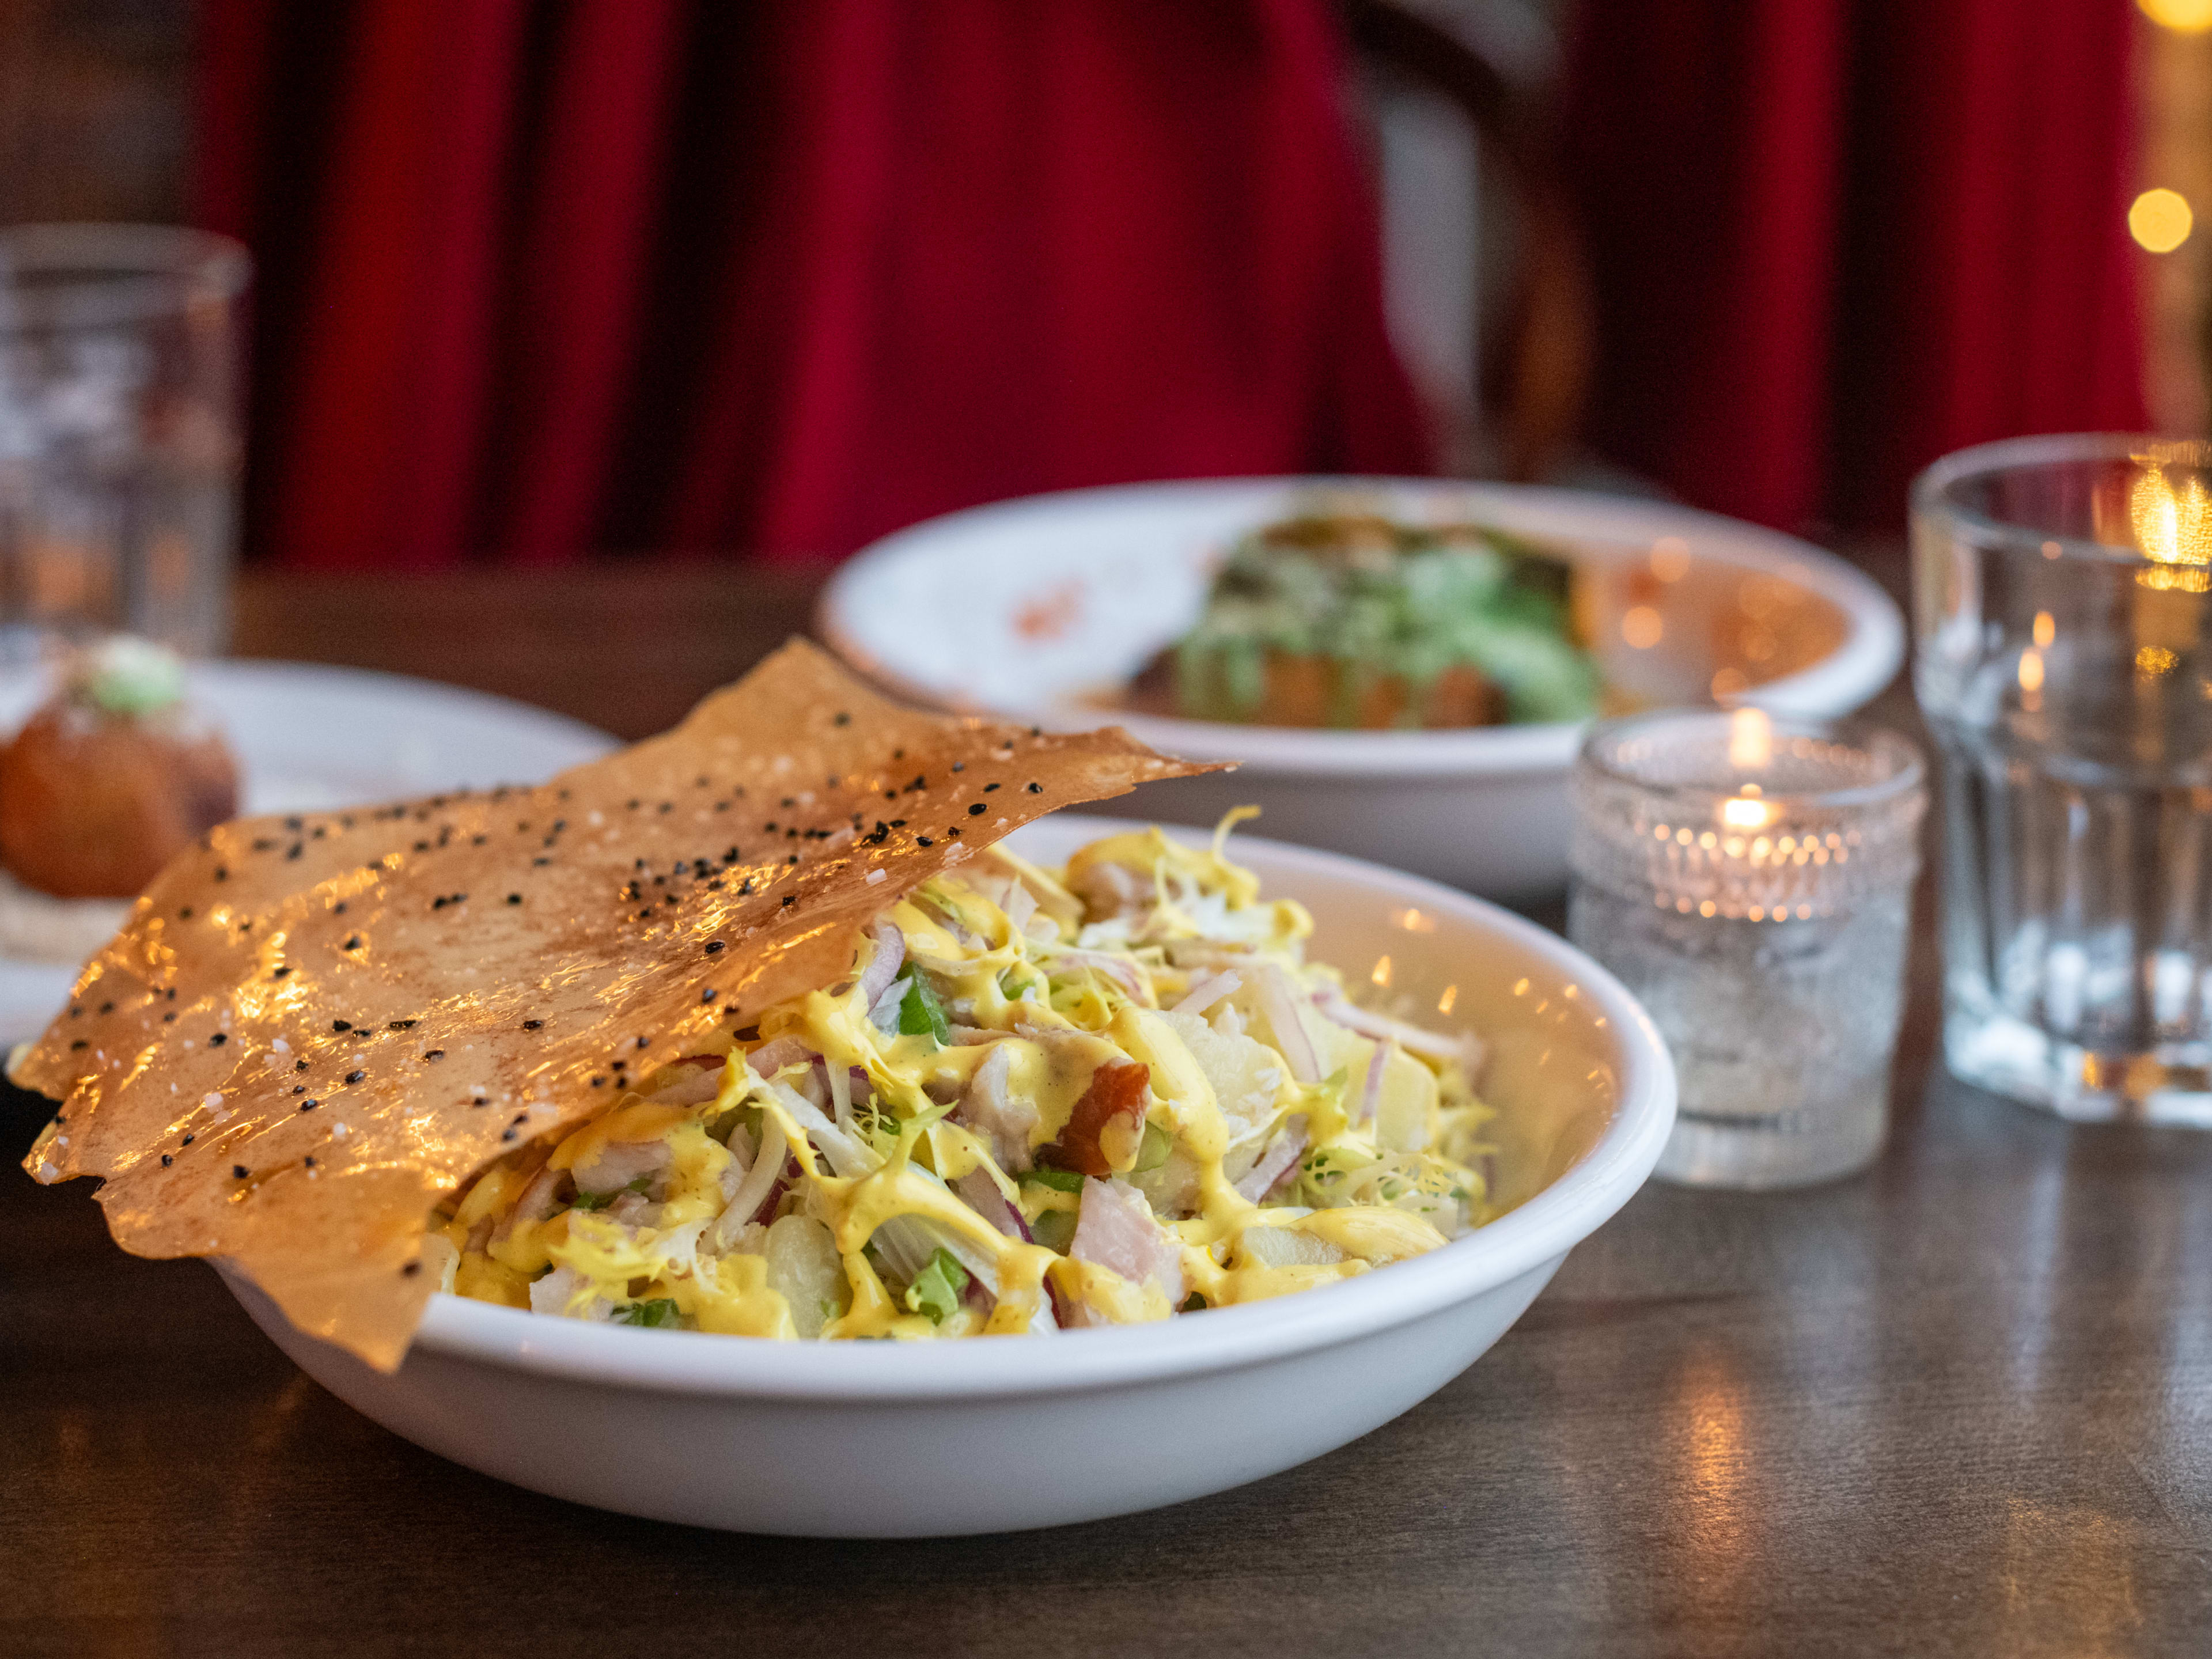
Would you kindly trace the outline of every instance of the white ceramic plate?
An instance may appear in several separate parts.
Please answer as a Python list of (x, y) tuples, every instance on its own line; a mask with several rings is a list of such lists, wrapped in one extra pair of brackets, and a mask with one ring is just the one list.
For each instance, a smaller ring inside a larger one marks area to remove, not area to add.
[[(1043, 1526), (1128, 1512), (1210, 1493), (1284, 1469), (1342, 1445), (1412, 1407), (1471, 1364), (1516, 1319), (1576, 1244), (1616, 1212), (1651, 1171), (1674, 1119), (1675, 1077), (1656, 1029), (1617, 981), (1556, 936), (1489, 905), (1427, 883), (1325, 854), (1241, 837), (1237, 852), (1276, 893), (1301, 898), (1316, 915), (1313, 952), (1365, 986), (1385, 954), (1394, 994), (1437, 1026), (1471, 1025), (1492, 1045), (1483, 1091), (1500, 1109), (1498, 1190), (1511, 1212), (1433, 1254), (1317, 1291), (1143, 1327), (939, 1344), (796, 1343), (592, 1325), (435, 1295), (407, 1360), (390, 1376), (295, 1328), (252, 1286), (232, 1276), (231, 1286), (263, 1330), (322, 1384), (398, 1434), (456, 1462), (539, 1492), (644, 1516), (747, 1531), (839, 1536), (933, 1536)], [(1019, 832), (1011, 844), (1052, 863), (1115, 824), (1073, 816), (1048, 817)], [(1453, 1018), (1435, 1012), (1449, 986)]]
[[(616, 740), (594, 727), (515, 702), (431, 682), (358, 670), (279, 662), (213, 661), (191, 666), (191, 696), (219, 722), (240, 763), (246, 813), (320, 811), (473, 786), (529, 784), (612, 750)], [(67, 996), (76, 973), (71, 967), (0, 958), (0, 1042), (11, 1044), (36, 1036)], [(46, 677), (28, 672), (0, 676), (0, 732), (12, 732), (49, 692)]]
[(1567, 814), (1565, 782), (1580, 729), (1563, 723), (1428, 732), (1321, 731), (1219, 725), (1113, 709), (1121, 687), (1199, 616), (1215, 565), (1238, 536), (1323, 500), (1349, 498), (1408, 524), (1483, 523), (1546, 544), (1573, 559), (1583, 576), (1607, 684), (1648, 705), (1705, 701), (1716, 692), (1816, 718), (1848, 713), (1883, 689), (1902, 661), (1903, 623), (1893, 603), (1864, 574), (1808, 543), (1764, 528), (1662, 502), (1525, 486), (1381, 478), (1279, 478), (1122, 486), (1025, 498), (935, 519), (877, 542), (840, 568), (819, 611), (823, 635), (852, 662), (895, 690), (922, 701), (1073, 728), (1115, 720), (1157, 748), (1188, 757), (1241, 762), (1240, 771), (1159, 785), (1133, 811), (1204, 825), (1236, 804), (1260, 804), (1268, 835), (1352, 853), (1497, 896), (1527, 896), (1565, 882)]

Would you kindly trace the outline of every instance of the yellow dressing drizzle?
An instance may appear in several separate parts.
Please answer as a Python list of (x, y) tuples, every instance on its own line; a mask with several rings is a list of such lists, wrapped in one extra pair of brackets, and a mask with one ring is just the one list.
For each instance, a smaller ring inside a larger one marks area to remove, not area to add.
[[(602, 1116), (484, 1172), (434, 1223), (461, 1254), (453, 1285), (463, 1294), (527, 1307), (531, 1280), (553, 1265), (575, 1271), (572, 1312), (601, 1297), (619, 1307), (665, 1297), (698, 1329), (771, 1338), (799, 1334), (760, 1229), (722, 1213), (745, 1174), (720, 1137), (741, 1122), (781, 1170), (787, 1147), (800, 1176), (762, 1220), (799, 1216), (823, 1228), (819, 1269), (845, 1281), (833, 1304), (819, 1277), (793, 1280), (831, 1314), (823, 1337), (912, 1340), (1026, 1331), (1052, 1291), (1115, 1323), (1158, 1320), (1176, 1312), (1159, 1287), (1005, 1235), (946, 1186), (981, 1170), (1027, 1223), (1080, 1208), (1079, 1194), (1013, 1176), (1005, 1123), (947, 1116), (995, 1054), (1033, 1155), (1057, 1142), (1101, 1066), (1127, 1059), (1148, 1067), (1147, 1122), (1170, 1139), (1163, 1224), (1180, 1244), (1185, 1285), (1212, 1307), (1262, 1299), (1346, 1279), (1440, 1246), (1446, 1235), (1407, 1205), (1476, 1204), (1480, 1179), (1435, 1149), (1469, 1145), (1464, 1077), (1304, 1010), (1323, 1083), (1300, 1086), (1279, 1054), (1271, 1077), (1253, 1060), (1238, 1077), (1235, 1119), (1228, 1117), (1195, 1045), (1158, 1011), (1214, 969), (1206, 951), (1273, 953), (1326, 989), (1334, 976), (1295, 967), (1311, 917), (1291, 900), (1262, 903), (1256, 878), (1212, 848), (1191, 848), (1147, 829), (1103, 837), (1071, 858), (1064, 881), (995, 848), (976, 866), (1026, 884), (1039, 918), (1019, 932), (999, 903), (956, 878), (939, 878), (888, 909), (906, 943), (902, 977), (925, 970), (951, 1040), (878, 1028), (860, 985), (877, 945), (863, 940), (852, 980), (769, 1009), (731, 1056), (713, 1102), (677, 1106), (625, 1094)], [(655, 1141), (668, 1146), (652, 1207), (619, 1212), (652, 1224), (626, 1225), (594, 1209), (562, 1209), (545, 1221), (507, 1219), (477, 1250), (466, 1244), (511, 1212), (539, 1163), (569, 1171), (627, 1144)], [(888, 1221), (919, 1223), (893, 1261), (909, 1261), (915, 1237), (954, 1240), (970, 1273), (989, 1268), (990, 1311), (925, 1300), (937, 1321), (907, 1306), (865, 1249)], [(1307, 1212), (1246, 1199), (1229, 1176), (1301, 1119), (1306, 1139), (1299, 1202), (1331, 1206)], [(1093, 934), (1079, 897), (1108, 864), (1151, 879), (1150, 907)], [(1246, 1231), (1260, 1226), (1304, 1234), (1342, 1259), (1275, 1266), (1244, 1249)], [(805, 1107), (792, 1093), (823, 1100), (812, 1063), (763, 1078), (752, 1055), (788, 1036), (830, 1069), (829, 1103)], [(1110, 1167), (1129, 1169), (1146, 1137), (1118, 1119), (1100, 1137)], [(1247, 987), (1223, 1042), (1267, 1031)], [(1354, 1121), (1370, 1064), (1383, 1066), (1374, 1115)], [(1206, 928), (1225, 913), (1235, 922), (1222, 945)], [(1097, 949), (1111, 951), (1138, 975), (1102, 965)], [(1194, 965), (1174, 956), (1180, 941), (1196, 941)], [(1006, 1034), (976, 1042), (957, 1028)]]

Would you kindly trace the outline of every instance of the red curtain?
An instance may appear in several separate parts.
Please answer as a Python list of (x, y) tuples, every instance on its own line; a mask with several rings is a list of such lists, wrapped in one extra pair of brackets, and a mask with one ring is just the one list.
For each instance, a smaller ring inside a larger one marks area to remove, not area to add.
[(1946, 451), (1986, 439), (2042, 430), (2138, 428), (2143, 421), (2135, 254), (2124, 232), (2131, 140), (2130, 6), (2104, 0), (1585, 0), (1572, 42), (1570, 146), (1601, 291), (1601, 343), (1592, 433), (1601, 449), (1700, 505), (1773, 524), (1900, 527), (1911, 472)]
[(744, 8), (707, 0), (349, 0), (343, 4), (208, 0), (204, 11), (199, 216), (250, 243), (260, 259), (248, 542), (298, 568), (411, 568), (478, 557), (553, 562), (603, 548), (723, 548), (781, 557), (835, 555), (927, 514), (1025, 491), (1147, 477), (1323, 470), (1425, 471), (1430, 440), (1383, 330), (1373, 209), (1339, 103), (1342, 64), (1324, 0), (793, 0)]

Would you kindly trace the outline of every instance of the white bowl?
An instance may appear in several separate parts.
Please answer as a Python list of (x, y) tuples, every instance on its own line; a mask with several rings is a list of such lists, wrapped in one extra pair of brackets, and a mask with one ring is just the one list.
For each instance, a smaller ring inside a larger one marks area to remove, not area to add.
[(1143, 484), (1030, 497), (963, 512), (915, 526), (876, 543), (843, 565), (825, 592), (818, 619), (825, 638), (859, 668), (908, 697), (952, 708), (1006, 714), (1054, 727), (1088, 727), (1115, 718), (1146, 743), (1194, 759), (1237, 760), (1236, 773), (1176, 781), (1146, 791), (1144, 817), (1210, 825), (1231, 805), (1262, 806), (1268, 835), (1347, 852), (1498, 896), (1529, 896), (1565, 880), (1566, 779), (1580, 729), (1564, 723), (1429, 732), (1347, 732), (1216, 724), (1117, 711), (1108, 714), (1128, 679), (1199, 616), (1214, 567), (1233, 540), (1332, 491), (1408, 523), (1480, 522), (1537, 540), (1571, 557), (1583, 574), (1607, 682), (1639, 702), (1681, 704), (1723, 695), (1787, 713), (1826, 718), (1850, 712), (1884, 689), (1902, 662), (1903, 621), (1892, 600), (1866, 576), (1809, 543), (1761, 527), (1650, 500), (1603, 496), (1550, 488), (1378, 478), (1267, 479)]
[[(1420, 880), (1260, 839), (1239, 840), (1237, 852), (1276, 894), (1297, 896), (1314, 911), (1316, 953), (1364, 985), (1387, 954), (1389, 981), (1443, 1026), (1464, 1022), (1492, 1048), (1485, 1095), (1501, 1109), (1498, 1191), (1515, 1207), (1474, 1233), (1419, 1259), (1263, 1304), (1238, 1306), (1139, 1328), (927, 1345), (794, 1343), (570, 1322), (452, 1297), (434, 1297), (411, 1352), (396, 1375), (382, 1375), (293, 1327), (254, 1288), (227, 1275), (262, 1330), (323, 1385), (392, 1431), (438, 1454), (519, 1486), (624, 1513), (738, 1530), (832, 1536), (945, 1535), (1053, 1525), (1150, 1508), (1222, 1490), (1288, 1468), (1346, 1443), (1404, 1412), (1465, 1369), (1523, 1311), (1573, 1246), (1615, 1212), (1652, 1170), (1674, 1119), (1674, 1069), (1654, 1026), (1616, 981), (1557, 937), (1495, 908)], [(1021, 832), (1014, 844), (1054, 861), (1113, 825), (1074, 816), (1047, 818)], [(1433, 1012), (1450, 985), (1457, 1023)]]

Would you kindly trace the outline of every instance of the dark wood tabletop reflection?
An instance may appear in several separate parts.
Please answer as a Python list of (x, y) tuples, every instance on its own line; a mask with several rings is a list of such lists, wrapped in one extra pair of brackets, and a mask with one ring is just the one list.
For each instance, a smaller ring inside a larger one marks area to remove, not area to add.
[[(289, 1655), (971, 1654), (1456, 1655), (2173, 1654), (2212, 1652), (2212, 1135), (2066, 1126), (1949, 1081), (1933, 1059), (1939, 985), (1924, 890), (1892, 1146), (1870, 1174), (1809, 1192), (1750, 1197), (1650, 1187), (1589, 1243), (1493, 1352), (1425, 1405), (1340, 1452), (1249, 1487), (1162, 1512), (1036, 1534), (883, 1545), (736, 1538), (602, 1514), (502, 1486), (400, 1442), (325, 1395), (262, 1339), (204, 1264), (137, 1261), (109, 1245), (86, 1183), (50, 1190), (0, 1171), (0, 1654)], [(573, 574), (246, 585), (240, 649), (415, 672), (528, 698), (634, 738), (658, 729), (810, 617), (814, 577), (643, 562)], [(0, 1107), (9, 1152), (27, 1146), (40, 1115), (21, 1096)], [(1896, 690), (1879, 712), (1911, 720)]]

